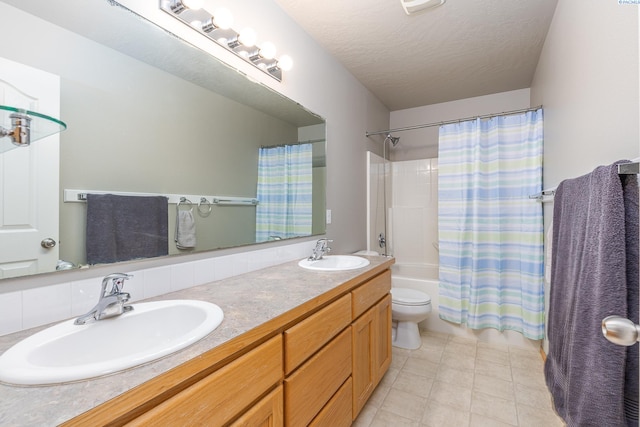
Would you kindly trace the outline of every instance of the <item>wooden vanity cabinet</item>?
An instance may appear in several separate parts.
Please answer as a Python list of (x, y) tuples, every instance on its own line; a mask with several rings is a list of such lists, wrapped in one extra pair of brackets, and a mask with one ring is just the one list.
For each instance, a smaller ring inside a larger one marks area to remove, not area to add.
[[(326, 294), (326, 299), (309, 303), (286, 314), (283, 318), (257, 328), (232, 344), (239, 356), (228, 350), (230, 344), (211, 350), (227, 355), (228, 361), (208, 355), (192, 361), (151, 381), (68, 422), (64, 426), (87, 425), (123, 425), (138, 426), (179, 425), (288, 427), (309, 426), (349, 426), (356, 417), (388, 368), (391, 360), (391, 274), (387, 267), (365, 277), (364, 281), (351, 281)], [(161, 396), (177, 383), (171, 376), (180, 376), (188, 381), (189, 376), (204, 372), (217, 363), (216, 370), (166, 397)]]

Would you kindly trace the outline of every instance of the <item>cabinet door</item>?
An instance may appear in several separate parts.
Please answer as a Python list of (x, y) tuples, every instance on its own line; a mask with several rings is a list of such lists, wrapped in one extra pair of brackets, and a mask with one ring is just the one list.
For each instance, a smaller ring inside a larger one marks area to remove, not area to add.
[(368, 310), (352, 324), (352, 365), (353, 387), (353, 419), (355, 419), (373, 391), (377, 378), (377, 372), (375, 358), (375, 343), (376, 328), (375, 321), (376, 309), (375, 307)]
[(391, 299), (391, 295), (388, 295), (375, 306), (376, 314), (375, 323), (377, 332), (375, 336), (377, 342), (375, 355), (376, 357), (376, 369), (377, 373), (376, 384), (380, 381), (390, 366), (392, 349), (391, 344), (391, 330), (392, 324)]
[(273, 391), (254, 406), (234, 422), (231, 425), (231, 427), (281, 427), (284, 425), (283, 416), (283, 388), (281, 384)]

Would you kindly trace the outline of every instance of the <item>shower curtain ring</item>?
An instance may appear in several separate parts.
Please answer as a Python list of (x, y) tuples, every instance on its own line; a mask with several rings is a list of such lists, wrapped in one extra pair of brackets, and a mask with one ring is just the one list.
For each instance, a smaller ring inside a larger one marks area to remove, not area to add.
[[(198, 204), (198, 212), (201, 216), (206, 217), (210, 215), (212, 211), (212, 205), (205, 197), (201, 197), (200, 201)], [(208, 206), (208, 209), (205, 207), (203, 211), (202, 209), (204, 203)]]

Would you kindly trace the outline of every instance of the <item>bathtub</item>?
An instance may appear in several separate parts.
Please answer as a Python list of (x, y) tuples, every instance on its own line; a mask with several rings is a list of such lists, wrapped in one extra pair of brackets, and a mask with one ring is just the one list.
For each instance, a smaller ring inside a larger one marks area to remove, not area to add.
[(432, 311), (427, 319), (417, 325), (422, 330), (459, 336), (493, 344), (508, 345), (529, 348), (539, 348), (541, 342), (527, 339), (518, 332), (508, 330), (502, 332), (492, 329), (472, 330), (464, 326), (445, 321), (439, 318), (439, 295), (438, 288), (439, 284), (438, 275), (438, 264), (411, 264), (398, 262), (391, 267), (392, 275), (392, 287), (400, 287), (414, 289), (428, 294), (431, 298)]

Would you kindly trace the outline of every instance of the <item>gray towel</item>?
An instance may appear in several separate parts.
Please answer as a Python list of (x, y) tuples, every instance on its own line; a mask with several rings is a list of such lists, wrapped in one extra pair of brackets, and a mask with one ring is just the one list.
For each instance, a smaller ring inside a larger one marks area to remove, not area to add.
[(87, 203), (86, 251), (88, 264), (110, 263), (135, 259), (162, 256), (168, 254), (168, 198), (161, 196), (151, 196), (147, 197), (87, 194)]
[(176, 247), (183, 250), (188, 249), (194, 249), (196, 246), (196, 228), (195, 219), (191, 210), (183, 210), (177, 209), (175, 236)]
[[(554, 201), (552, 266), (548, 326), (549, 352), (545, 366), (545, 377), (556, 410), (569, 426), (612, 426), (637, 425), (638, 378), (638, 356), (627, 358), (627, 348), (615, 345), (604, 338), (601, 331), (601, 320), (608, 315), (630, 316), (637, 323), (638, 292), (638, 187), (635, 175), (630, 179), (617, 174), (617, 164), (598, 167), (591, 173), (574, 179), (563, 181), (558, 187)], [(635, 389), (626, 385), (625, 377), (635, 376)], [(625, 417), (625, 400), (629, 409), (635, 404), (636, 411)]]

